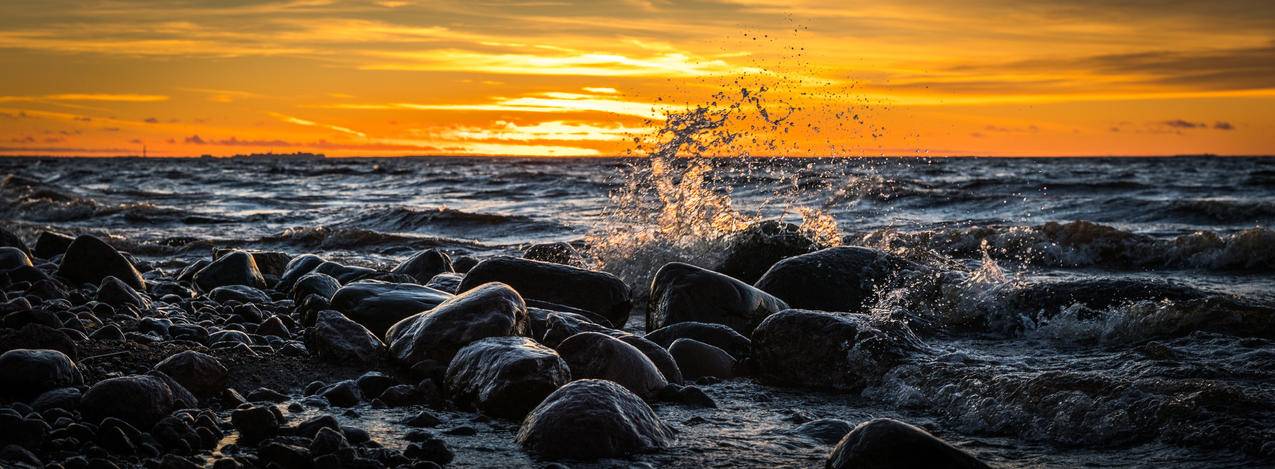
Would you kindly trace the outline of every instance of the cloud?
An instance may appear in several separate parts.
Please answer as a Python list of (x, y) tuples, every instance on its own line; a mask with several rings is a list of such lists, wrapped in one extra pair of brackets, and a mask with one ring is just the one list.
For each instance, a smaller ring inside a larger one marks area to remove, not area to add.
[(595, 112), (662, 120), (666, 113), (679, 108), (671, 105), (625, 100), (611, 96), (579, 93), (553, 92), (541, 92), (514, 98), (493, 98), (492, 102), (459, 104), (383, 103), (343, 103), (324, 105), (318, 107), (337, 109), (376, 110), (404, 110), (479, 111), (505, 112), (550, 113)]
[(144, 122), (149, 123), (158, 123), (159, 121), (160, 120), (154, 117), (150, 117), (145, 119)]
[(1235, 127), (1229, 122), (1223, 121), (1218, 121), (1213, 125), (1213, 129), (1227, 131), (1234, 130)]
[(43, 102), (66, 101), (87, 101), (110, 102), (152, 102), (165, 101), (171, 98), (163, 95), (129, 94), (83, 93), (64, 93), (33, 96), (0, 96), (0, 102)]
[(580, 122), (550, 121), (524, 125), (498, 120), (492, 128), (470, 127), (454, 128), (435, 133), (435, 137), (450, 140), (537, 141), (623, 141), (644, 133), (649, 133), (652, 129), (641, 127), (628, 127), (621, 125), (603, 126)]
[(1174, 128), (1185, 129), (1191, 129), (1207, 127), (1207, 124), (1202, 122), (1193, 122), (1180, 119), (1173, 119), (1160, 122), (1161, 125)]
[(345, 127), (320, 123), (278, 113), (271, 112), (269, 114), (285, 122), (303, 126), (324, 128), (346, 134), (356, 136), (362, 138), (366, 138), (367, 134)]
[(198, 145), (206, 144), (206, 141), (198, 135), (193, 135), (184, 139), (184, 143), (191, 144), (200, 144)]
[(365, 70), (430, 71), (459, 71), (472, 73), (625, 77), (642, 76), (677, 76), (690, 77), (732, 73), (758, 73), (760, 69), (733, 65), (723, 60), (692, 56), (684, 52), (677, 52), (640, 56), (611, 52), (542, 47), (537, 52), (501, 53), (456, 49), (380, 52), (374, 55), (391, 60), (384, 63), (371, 63), (358, 67)]

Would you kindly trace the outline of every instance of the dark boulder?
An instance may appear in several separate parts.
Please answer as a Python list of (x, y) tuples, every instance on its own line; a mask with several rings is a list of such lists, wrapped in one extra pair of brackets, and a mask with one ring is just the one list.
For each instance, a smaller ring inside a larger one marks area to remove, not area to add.
[(584, 332), (572, 336), (565, 340), (557, 347), (557, 351), (567, 363), (574, 379), (599, 379), (608, 380), (618, 383), (644, 399), (651, 399), (669, 383), (655, 364), (637, 348), (613, 337), (595, 332)]
[(861, 247), (835, 247), (785, 259), (771, 267), (756, 283), (756, 287), (784, 301), (793, 308), (832, 311), (860, 312), (873, 297), (878, 288), (902, 281), (909, 276), (926, 272), (927, 268), (883, 251)]
[(19, 237), (5, 228), (0, 227), (0, 247), (12, 247), (22, 252), (28, 258), (32, 256), (32, 252), (23, 240)]
[(140, 273), (127, 258), (101, 239), (88, 235), (81, 235), (75, 239), (67, 249), (59, 265), (57, 274), (77, 284), (89, 283), (98, 284), (107, 277), (113, 276), (137, 290), (146, 290), (146, 284)]
[(492, 337), (473, 342), (461, 349), (451, 361), (446, 372), (444, 381), (449, 397), (460, 405), (473, 406), (485, 414), (508, 419), (521, 419), (548, 395), (571, 379), (571, 374), (566, 364), (556, 352), (524, 337)]
[(75, 341), (66, 333), (72, 329), (60, 329), (37, 323), (29, 323), (18, 329), (0, 329), (0, 352), (19, 348), (34, 349), (50, 349), (59, 351), (65, 354), (73, 360), (78, 359), (78, 348)]
[(525, 303), (519, 294), (507, 285), (494, 282), (479, 286), (447, 300), (431, 310), (408, 317), (390, 327), (386, 335), (392, 356), (401, 363), (411, 366), (427, 360), (432, 360), (442, 364), (450, 363), (457, 351), (469, 343), (483, 338), (518, 335), (526, 335), (527, 313)]
[(583, 258), (580, 254), (571, 244), (563, 242), (549, 243), (535, 244), (530, 246), (524, 251), (523, 258), (533, 260), (560, 264), (583, 268), (584, 264)]
[(361, 325), (349, 319), (339, 312), (331, 310), (319, 311), (315, 326), (307, 331), (305, 341), (308, 348), (320, 357), (339, 362), (353, 361), (363, 363), (373, 362), (386, 347), (377, 336)]
[(65, 354), (57, 350), (41, 349), (13, 349), (0, 354), (0, 394), (25, 401), (36, 397), (47, 391), (80, 384), (82, 380), (81, 374), (75, 363)]
[(313, 272), (321, 273), (329, 275), (335, 278), (344, 285), (359, 280), (372, 277), (379, 273), (375, 270), (364, 267), (351, 266), (329, 261), (325, 261), (314, 267)]
[(459, 287), (464, 278), (463, 274), (451, 272), (445, 272), (436, 275), (424, 284), (428, 287), (453, 294), (455, 294), (459, 291)]
[[(270, 251), (253, 251), (249, 253), (254, 261), (263, 277), (277, 279), (282, 275), (292, 260), (292, 256), (284, 252)], [(214, 250), (213, 255), (214, 261), (226, 255), (237, 251), (232, 249), (219, 248)]]
[(627, 333), (609, 327), (597, 324), (578, 314), (552, 311), (545, 315), (544, 323), (535, 325), (544, 329), (530, 328), (535, 338), (543, 344), (556, 349), (560, 343), (570, 337), (582, 332), (596, 332), (614, 336), (619, 336)]
[(222, 256), (196, 273), (193, 278), (194, 283), (203, 291), (207, 292), (219, 287), (238, 285), (262, 289), (267, 286), (263, 276), (253, 256), (245, 251), (233, 251)]
[(331, 298), (331, 307), (382, 337), (391, 326), (407, 317), (432, 309), (452, 297), (451, 294), (420, 285), (405, 283), (391, 283), (373, 280), (362, 280), (341, 287)]
[(295, 283), (303, 276), (310, 273), (319, 265), (326, 261), (321, 258), (312, 254), (304, 254), (299, 256), (292, 258), (286, 265), (275, 288), (280, 291), (291, 291)]
[(809, 438), (824, 444), (833, 445), (839, 442), (854, 427), (849, 422), (838, 419), (819, 419), (804, 423), (792, 430), (794, 434)]
[(51, 259), (66, 252), (66, 251), (75, 238), (65, 234), (47, 231), (41, 231), (37, 238), (33, 253), (35, 257), (46, 259)]
[(362, 393), (355, 380), (344, 380), (326, 387), (318, 393), (334, 406), (343, 407), (352, 407), (358, 404), (363, 398)]
[(229, 285), (215, 288), (207, 293), (207, 297), (219, 303), (224, 303), (232, 301), (236, 301), (242, 303), (269, 303), (271, 300), (270, 296), (262, 290), (253, 287), (242, 285)]
[(675, 262), (664, 265), (653, 278), (646, 326), (649, 331), (680, 322), (706, 322), (726, 325), (746, 336), (767, 316), (788, 308), (785, 302), (748, 284), (722, 274), (687, 264)]
[[(94, 384), (82, 397), (80, 407), (85, 416), (97, 420), (108, 417), (115, 417), (141, 428), (148, 428), (180, 406), (179, 397), (165, 380), (156, 375), (134, 375), (107, 379)], [(179, 392), (189, 393), (183, 389)]]
[(402, 262), (392, 269), (391, 273), (410, 276), (418, 282), (423, 284), (440, 273), (449, 273), (453, 271), (450, 257), (445, 253), (436, 249), (428, 249), (417, 253)]
[(643, 337), (629, 334), (617, 335), (608, 334), (638, 349), (653, 363), (669, 383), (683, 384), (684, 376), (675, 359), (666, 348)]
[(825, 468), (830, 469), (882, 469), (902, 467), (916, 467), (966, 469), (985, 469), (989, 467), (966, 452), (944, 441), (917, 427), (891, 419), (880, 418), (861, 423), (842, 438), (828, 457)]
[(776, 385), (844, 390), (856, 390), (874, 382), (909, 355), (923, 350), (924, 346), (911, 330), (901, 322), (860, 314), (797, 310), (787, 310), (768, 317), (754, 332), (752, 355), (762, 380)]
[(453, 259), (452, 264), (455, 272), (464, 274), (466, 273), (480, 262), (477, 258), (470, 256), (460, 256)]
[(738, 360), (743, 360), (750, 356), (752, 345), (751, 340), (747, 337), (724, 325), (694, 322), (679, 322), (647, 333), (644, 337), (667, 349), (676, 339), (684, 338), (693, 339), (725, 350)]
[(139, 309), (148, 309), (151, 305), (151, 301), (142, 295), (124, 282), (112, 276), (109, 276), (102, 280), (96, 293), (96, 300), (117, 307), (128, 305), (134, 306)]
[(825, 247), (804, 234), (798, 225), (772, 220), (766, 220), (752, 225), (731, 237), (724, 257), (714, 270), (747, 283), (754, 283), (774, 264), (786, 258), (809, 253)]
[(482, 261), (467, 273), (458, 290), (463, 292), (489, 282), (503, 282), (513, 288), (526, 298), (550, 302), (587, 310), (605, 317), (612, 325), (621, 326), (627, 322), (632, 305), (629, 287), (617, 277), (608, 273), (591, 271), (559, 264), (509, 257), (497, 257)]
[(705, 377), (724, 379), (734, 378), (737, 361), (728, 353), (720, 348), (691, 339), (682, 338), (675, 340), (668, 350), (675, 360), (685, 379), (693, 380)]
[(0, 271), (6, 271), (22, 267), (30, 267), (34, 265), (28, 255), (18, 248), (12, 247), (0, 247)]
[(675, 435), (643, 400), (623, 387), (609, 381), (585, 379), (571, 382), (552, 393), (525, 418), (515, 439), (523, 448), (540, 457), (554, 459), (565, 458), (587, 460), (620, 456), (653, 451), (668, 447), (675, 443)]
[(228, 370), (220, 361), (209, 355), (191, 350), (186, 350), (172, 355), (155, 365), (154, 369), (162, 372), (175, 380), (188, 390), (201, 395), (216, 395), (225, 389), (228, 376)]
[(330, 302), (335, 293), (341, 288), (341, 284), (334, 278), (328, 275), (320, 273), (309, 273), (297, 280), (290, 291), (290, 297), (298, 303), (310, 295), (317, 295), (325, 300)]
[(1206, 292), (1184, 284), (1168, 281), (1136, 279), (1101, 278), (1068, 281), (1036, 283), (1015, 289), (1009, 296), (1009, 306), (1015, 310), (1034, 315), (1038, 314), (1047, 319), (1072, 306), (1079, 305), (1095, 310), (1102, 310), (1132, 302), (1165, 300), (1180, 302), (1203, 299), (1209, 296)]

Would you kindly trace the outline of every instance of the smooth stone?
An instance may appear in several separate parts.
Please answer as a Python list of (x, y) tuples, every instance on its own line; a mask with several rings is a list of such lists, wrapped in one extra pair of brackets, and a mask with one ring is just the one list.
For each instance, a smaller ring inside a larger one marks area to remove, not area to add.
[(78, 284), (88, 283), (97, 285), (107, 277), (114, 276), (136, 290), (146, 290), (146, 282), (133, 264), (123, 255), (101, 239), (88, 235), (81, 235), (73, 241), (64, 254), (57, 270), (58, 275)]
[(149, 309), (152, 302), (124, 282), (112, 276), (104, 278), (98, 288), (95, 297), (97, 301), (117, 307), (127, 305), (131, 305), (139, 309)]
[(582, 268), (584, 267), (584, 261), (582, 256), (571, 244), (564, 242), (556, 242), (554, 243), (544, 243), (531, 245), (523, 252), (523, 258), (533, 260), (560, 264)]
[(5, 271), (22, 267), (30, 267), (34, 265), (28, 255), (19, 248), (7, 247), (0, 247), (0, 271)]
[(789, 307), (785, 302), (746, 283), (722, 274), (680, 262), (673, 262), (661, 267), (652, 280), (646, 330), (653, 330), (680, 322), (699, 322), (723, 324), (745, 335), (750, 334), (760, 322), (770, 315)]
[(450, 255), (436, 249), (428, 249), (419, 252), (402, 262), (392, 269), (390, 273), (407, 275), (413, 278), (418, 282), (423, 284), (438, 274), (454, 272), (452, 267)]
[(474, 266), (466, 275), (458, 291), (463, 292), (489, 282), (504, 282), (528, 299), (540, 300), (586, 310), (605, 317), (612, 325), (621, 326), (627, 322), (632, 306), (630, 288), (612, 274), (581, 269), (565, 265), (510, 257), (498, 257), (485, 260)]
[(331, 298), (331, 307), (382, 337), (391, 326), (407, 317), (432, 309), (452, 297), (453, 295), (421, 285), (404, 283), (392, 283), (373, 280), (361, 280), (341, 287)]
[(571, 373), (566, 363), (555, 351), (524, 337), (491, 337), (473, 342), (461, 349), (451, 361), (445, 373), (444, 385), (451, 400), (463, 406), (473, 406), (486, 415), (516, 420), (521, 419), (548, 395), (571, 379)]
[[(250, 251), (249, 253), (256, 264), (263, 277), (277, 279), (284, 273), (287, 265), (292, 261), (292, 256), (284, 252), (272, 251)], [(218, 248), (213, 251), (213, 257), (214, 261), (219, 259), (225, 255), (238, 251), (233, 249)]]
[(299, 302), (311, 295), (316, 295), (330, 302), (333, 296), (341, 287), (341, 283), (334, 278), (326, 274), (318, 273), (308, 273), (295, 282), (290, 291), (290, 297), (295, 301)]
[[(180, 397), (165, 379), (152, 375), (133, 375), (124, 377), (110, 378), (96, 383), (82, 396), (80, 408), (86, 417), (97, 419), (112, 417), (120, 419), (141, 428), (148, 428), (183, 404)], [(181, 392), (188, 393), (184, 388)]]
[(436, 275), (426, 282), (425, 286), (453, 294), (455, 294), (459, 291), (459, 287), (464, 278), (464, 274), (449, 272), (444, 272)]
[(668, 350), (675, 360), (685, 379), (693, 380), (705, 377), (710, 377), (722, 379), (734, 378), (737, 361), (726, 351), (714, 346), (692, 339), (682, 338), (675, 340)]
[(849, 391), (860, 389), (875, 381), (908, 356), (923, 351), (924, 345), (906, 325), (901, 322), (860, 314), (799, 310), (787, 310), (768, 317), (753, 333), (753, 358), (763, 381), (780, 386), (808, 387)]
[(310, 273), (319, 265), (326, 261), (321, 258), (312, 254), (305, 254), (292, 258), (286, 265), (275, 288), (280, 291), (291, 291), (294, 287), (295, 283), (302, 277)]
[(237, 301), (241, 303), (255, 303), (262, 304), (271, 302), (270, 296), (261, 290), (253, 287), (242, 285), (229, 285), (215, 288), (208, 292), (207, 297), (219, 303), (225, 303), (231, 301)]
[(775, 264), (755, 283), (756, 287), (782, 300), (793, 308), (830, 311), (861, 312), (878, 289), (894, 280), (897, 276), (928, 271), (925, 267), (884, 251), (862, 247), (843, 246), (825, 249), (785, 259)]
[(826, 469), (882, 469), (902, 467), (915, 467), (969, 469), (985, 469), (990, 467), (968, 453), (944, 441), (917, 427), (891, 419), (879, 418), (859, 424), (841, 439), (828, 457), (826, 464)]
[(611, 335), (624, 342), (633, 346), (643, 353), (657, 368), (669, 383), (683, 384), (684, 376), (675, 359), (666, 348), (640, 336), (627, 334), (617, 336)]
[(602, 379), (618, 383), (644, 399), (651, 399), (669, 383), (664, 376), (652, 361), (637, 348), (613, 337), (595, 332), (584, 332), (570, 337), (561, 343), (557, 348), (558, 353), (567, 363), (573, 378), (578, 379)]
[(738, 360), (744, 360), (750, 356), (752, 344), (749, 338), (724, 325), (694, 322), (679, 322), (647, 333), (644, 337), (666, 348), (678, 339), (683, 338), (693, 339), (725, 350)]
[(852, 430), (853, 425), (846, 421), (838, 419), (819, 419), (804, 423), (792, 430), (793, 433), (807, 437), (824, 444), (832, 445), (837, 443), (848, 433)]
[(48, 231), (41, 231), (37, 238), (33, 252), (34, 256), (43, 259), (51, 259), (56, 256), (61, 255), (66, 251), (74, 239), (72, 236), (60, 233)]
[(525, 418), (517, 434), (516, 441), (526, 450), (542, 458), (591, 460), (659, 450), (673, 445), (676, 440), (673, 432), (641, 398), (616, 383), (604, 380), (583, 379), (571, 382), (552, 393)]
[(825, 247), (804, 234), (798, 225), (774, 220), (765, 220), (751, 225), (731, 237), (723, 259), (713, 270), (750, 284), (754, 283), (769, 269), (776, 263), (786, 258), (809, 253)]
[(266, 288), (266, 282), (253, 256), (245, 251), (234, 251), (220, 257), (196, 273), (193, 278), (194, 283), (202, 290), (207, 292), (219, 287), (234, 286), (238, 285), (261, 289)]
[(362, 401), (362, 394), (357, 384), (354, 380), (344, 380), (329, 386), (320, 392), (319, 395), (325, 398), (331, 404), (338, 407), (353, 407)]
[(356, 281), (377, 275), (377, 271), (365, 267), (351, 266), (329, 261), (325, 261), (314, 267), (313, 272), (326, 274), (335, 278), (344, 285)]
[(26, 401), (51, 390), (80, 384), (83, 379), (79, 369), (69, 356), (57, 350), (41, 349), (13, 349), (0, 354), (0, 394)]
[(626, 334), (622, 331), (595, 323), (580, 315), (570, 313), (552, 312), (546, 315), (543, 332), (535, 331), (539, 337), (540, 342), (555, 349), (565, 340), (570, 337), (583, 332), (596, 332), (613, 336), (618, 336)]
[(291, 338), (292, 334), (288, 327), (282, 321), (279, 316), (272, 316), (263, 320), (255, 332), (259, 335), (268, 336), (272, 336), (286, 339)]
[(387, 333), (391, 355), (400, 363), (409, 366), (431, 360), (445, 364), (450, 362), (458, 350), (472, 342), (483, 338), (526, 334), (527, 313), (525, 304), (521, 296), (507, 285), (494, 282), (479, 286), (447, 300), (431, 310), (408, 317), (390, 327)]
[(0, 247), (12, 247), (22, 252), (28, 258), (32, 256), (31, 250), (29, 248), (22, 239), (7, 229), (0, 226)]
[(228, 370), (220, 361), (209, 355), (194, 350), (186, 350), (172, 355), (155, 365), (154, 369), (162, 372), (170, 377), (192, 392), (203, 395), (216, 395), (225, 389), (228, 378)]
[(319, 311), (314, 328), (307, 330), (305, 340), (307, 348), (322, 358), (338, 362), (355, 361), (361, 363), (373, 363), (386, 347), (378, 337), (366, 328), (334, 310)]

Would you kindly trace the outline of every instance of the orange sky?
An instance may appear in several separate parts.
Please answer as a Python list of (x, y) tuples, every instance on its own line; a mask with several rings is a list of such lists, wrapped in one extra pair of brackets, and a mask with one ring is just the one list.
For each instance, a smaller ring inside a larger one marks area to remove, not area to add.
[(84, 1), (10, 0), (0, 3), (0, 150), (0, 154), (114, 155), (126, 154), (183, 155), (308, 151), (337, 155), (483, 154), (581, 156), (621, 154), (667, 110), (704, 101), (743, 75), (749, 84), (771, 83), (770, 99), (804, 108), (797, 117), (808, 131), (791, 134), (789, 151), (808, 154), (895, 155), (1064, 155), (1275, 154), (1275, 3), (1259, 1), (1095, 0), (989, 0), (822, 2), (765, 0), (564, 2), (279, 0)]

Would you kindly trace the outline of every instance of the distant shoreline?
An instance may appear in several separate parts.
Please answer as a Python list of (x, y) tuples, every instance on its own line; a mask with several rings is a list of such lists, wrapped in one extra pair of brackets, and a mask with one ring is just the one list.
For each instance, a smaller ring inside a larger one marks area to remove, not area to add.
[[(562, 156), (490, 155), (415, 155), (385, 156), (379, 155), (357, 156), (283, 157), (246, 157), (233, 155), (219, 156), (198, 155), (186, 156), (98, 155), (52, 155), (29, 154), (25, 155), (0, 155), (0, 158), (35, 159), (63, 158), (68, 159), (127, 159), (259, 161), (277, 162), (282, 161), (348, 160), (369, 159), (496, 159), (519, 160), (595, 160), (642, 159), (645, 157), (633, 156), (601, 155), (597, 156)], [(1184, 155), (1065, 155), (1061, 156), (1019, 155), (1012, 156), (998, 155), (882, 155), (860, 156), (760, 156), (738, 157), (712, 157), (715, 158), (780, 159), (909, 159), (932, 158), (995, 159), (1096, 159), (1119, 158), (1142, 159), (1177, 158), (1270, 158), (1275, 155), (1228, 155), (1206, 154), (1188, 154)]]

